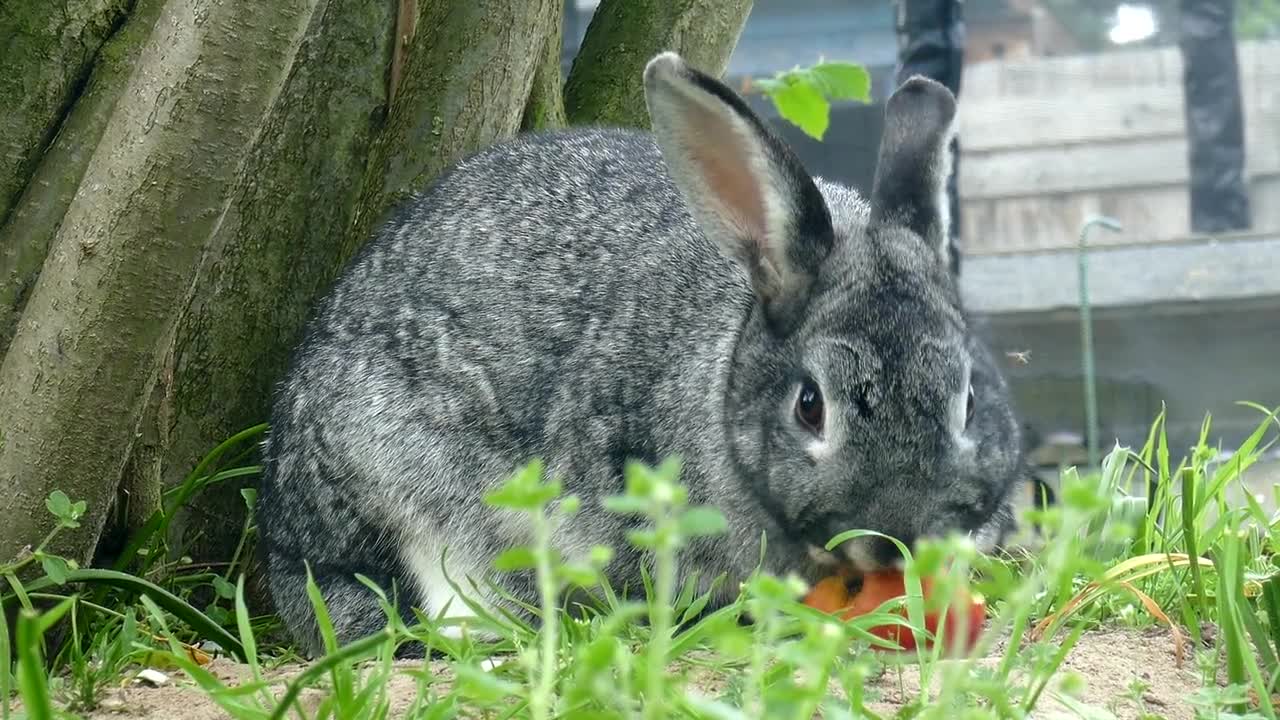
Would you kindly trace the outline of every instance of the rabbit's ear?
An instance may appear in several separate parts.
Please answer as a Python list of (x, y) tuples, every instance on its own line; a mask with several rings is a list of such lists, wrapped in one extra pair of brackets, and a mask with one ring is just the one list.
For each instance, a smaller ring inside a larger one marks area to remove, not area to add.
[(832, 247), (833, 233), (829, 211), (819, 190), (790, 149), (768, 129), (743, 100), (717, 80), (689, 66), (675, 53), (665, 52), (650, 60), (642, 78), (653, 128), (669, 171), (702, 229), (730, 255), (744, 265), (771, 322), (784, 333), (803, 312), (820, 265)]
[(956, 101), (951, 92), (938, 82), (917, 75), (910, 78), (893, 93), (887, 102), (885, 124), (871, 198), (871, 223), (904, 226), (920, 236), (938, 255), (942, 262), (950, 264), (950, 215), (946, 187), (952, 164), (950, 145), (955, 133)]

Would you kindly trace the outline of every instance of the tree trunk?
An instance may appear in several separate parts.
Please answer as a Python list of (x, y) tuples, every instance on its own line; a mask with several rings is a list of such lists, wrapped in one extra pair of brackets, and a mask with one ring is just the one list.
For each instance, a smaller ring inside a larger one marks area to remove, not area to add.
[[(157, 506), (161, 487), (185, 476), (202, 456), (233, 433), (269, 419), (269, 400), (312, 304), (395, 204), (426, 185), (454, 160), (519, 131), (565, 124), (560, 65), (563, 1), (349, 0), (92, 0), (73, 9), (68, 5), (0, 11), (0, 64), (25, 113), (0, 131), (0, 364), (0, 518), (0, 561), (16, 554), (52, 527), (43, 499), (55, 488), (90, 506), (81, 528), (51, 549), (83, 562), (90, 557), (114, 502), (114, 521), (126, 531)], [(710, 2), (644, 3), (652, 17), (606, 1), (585, 42), (604, 71), (592, 73), (587, 60), (575, 63), (577, 98), (600, 92), (608, 108), (643, 118), (640, 72), (652, 53), (673, 46), (713, 72), (723, 68), (750, 3), (734, 0), (712, 11)], [(242, 528), (243, 506), (236, 484), (209, 490), (176, 528), (197, 557), (224, 560)], [(617, 122), (580, 110), (577, 122)], [(618, 58), (608, 54), (618, 41), (627, 45)]]
[(0, 193), (0, 221), (6, 216), (44, 150), (50, 143), (64, 114), (71, 106), (93, 63), (97, 51), (129, 10), (132, 0), (89, 0), (85, 2), (50, 0), (46, 2), (17, 2), (0, 5), (0, 97), (6, 98), (5, 112), (0, 118)]
[(61, 225), (0, 368), (0, 515), (8, 520), (0, 530), (0, 557), (12, 557), (51, 525), (43, 500), (55, 488), (89, 504), (82, 526), (51, 549), (86, 562), (106, 516), (114, 485), (103, 478), (118, 478), (137, 429), (139, 413), (155, 372), (157, 356), (173, 329), (174, 312), (192, 286), (209, 240), (223, 220), (233, 184), (266, 112), (274, 102), (315, 7), (315, 0), (205, 4), (195, 0), (172, 0), (165, 5), (114, 108)]
[[(558, 0), (516, 3), (499, 0), (466, 3), (418, 0), (416, 31), (403, 53), (398, 88), (388, 114), (387, 102), (397, 10), (391, 3), (332, 0), (299, 51), (297, 66), (249, 159), (229, 209), (214, 238), (221, 258), (198, 288), (179, 325), (161, 400), (145, 421), (159, 445), (158, 468), (137, 467), (144, 478), (159, 476), (169, 485), (180, 480), (207, 451), (236, 432), (269, 419), (269, 399), (310, 307), (395, 202), (424, 186), (454, 159), (517, 131), (545, 40), (560, 26)], [(227, 483), (194, 502), (173, 539), (197, 559), (222, 559), (240, 534), (244, 508), (237, 483)]]
[(530, 95), (520, 127), (525, 131), (535, 131), (562, 128), (568, 124), (564, 106), (561, 59), (563, 50), (563, 27), (564, 13), (562, 7), (554, 19), (554, 25), (544, 41), (541, 61), (536, 69)]
[(656, 52), (671, 50), (681, 53), (690, 64), (714, 76), (722, 76), (752, 6), (752, 0), (601, 0), (575, 59), (564, 91), (568, 121), (573, 124), (604, 124), (647, 128), (649, 124), (643, 93), (641, 77), (644, 67)]
[[(132, 0), (93, 0), (81, 3), (51, 0), (47, 2), (13, 2), (0, 4), (0, 97), (5, 98), (5, 112), (0, 115), (0, 358), (9, 344), (20, 309), (38, 273), (53, 234), (77, 186), (104, 126), (127, 69), (116, 60), (141, 46), (140, 37), (116, 38)], [(157, 3), (149, 3), (153, 16)]]

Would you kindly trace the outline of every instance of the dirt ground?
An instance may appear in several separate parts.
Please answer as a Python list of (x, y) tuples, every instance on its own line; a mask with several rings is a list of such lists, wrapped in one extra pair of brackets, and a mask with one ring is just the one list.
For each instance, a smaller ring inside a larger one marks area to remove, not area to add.
[[(1130, 688), (1137, 680), (1146, 686), (1140, 697), (1146, 712), (1167, 720), (1192, 720), (1195, 712), (1187, 699), (1202, 686), (1193, 660), (1188, 657), (1181, 668), (1176, 667), (1171, 635), (1165, 630), (1154, 629), (1147, 631), (1123, 630), (1098, 631), (1085, 634), (1065, 662), (1066, 669), (1082, 674), (1086, 686), (1077, 701), (1094, 709), (1106, 710), (1119, 720), (1141, 717), (1139, 704), (1130, 698)], [(143, 719), (222, 720), (229, 717), (180, 674), (171, 674), (167, 683), (155, 688), (137, 681), (105, 693), (100, 707), (86, 717), (98, 720), (129, 718)], [(878, 698), (870, 707), (889, 718), (902, 702), (915, 695), (920, 680), (913, 665), (890, 671), (870, 683), (868, 695)], [(389, 687), (393, 702), (391, 717), (398, 717), (413, 701), (417, 685), (413, 677), (398, 673)], [(247, 668), (219, 658), (207, 667), (229, 684), (248, 678)], [(1049, 699), (1031, 716), (1040, 720), (1081, 717)], [(715, 695), (723, 684), (721, 677), (698, 678), (694, 687), (707, 694)], [(275, 670), (270, 676), (279, 683), (275, 693), (283, 692), (284, 683), (302, 669), (299, 665)], [(302, 694), (303, 706), (313, 706), (321, 696), (314, 690)], [(407, 671), (419, 667), (417, 663), (401, 662), (399, 668)], [(433, 666), (438, 673), (447, 672), (443, 664)], [(997, 655), (1003, 651), (999, 646), (992, 651)]]

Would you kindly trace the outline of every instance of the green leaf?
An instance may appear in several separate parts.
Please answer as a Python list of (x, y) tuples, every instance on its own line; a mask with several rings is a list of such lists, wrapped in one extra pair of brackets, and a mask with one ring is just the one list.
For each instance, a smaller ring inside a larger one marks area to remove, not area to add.
[(520, 697), (522, 688), (519, 684), (503, 679), (474, 665), (458, 664), (455, 668), (459, 693), (468, 698), (482, 702), (495, 703), (510, 697)]
[(749, 581), (748, 586), (749, 591), (752, 596), (779, 602), (786, 602), (792, 600), (798, 595), (802, 593), (804, 589), (796, 590), (790, 578), (784, 579), (768, 574), (758, 573)]
[(610, 547), (598, 545), (591, 548), (589, 558), (589, 562), (597, 568), (601, 568), (609, 564), (614, 556), (614, 550)]
[(697, 617), (707, 606), (719, 587), (727, 577), (727, 574), (722, 574), (713, 580), (708, 590), (703, 594), (694, 599), (693, 601), (685, 611), (680, 621), (682, 625)]
[(829, 103), (814, 84), (802, 81), (793, 81), (768, 94), (781, 116), (801, 128), (805, 133), (818, 140), (822, 140), (829, 123)]
[(754, 644), (754, 639), (748, 631), (735, 623), (723, 622), (718, 624), (717, 632), (709, 634), (711, 644), (719, 652), (727, 658), (735, 658), (748, 656)]
[(591, 641), (581, 656), (580, 665), (592, 673), (600, 672), (608, 669), (616, 665), (616, 660), (624, 651), (618, 638), (605, 635)]
[(530, 547), (513, 547), (501, 553), (493, 562), (494, 567), (501, 572), (509, 572), (522, 569), (532, 568), (537, 565), (537, 557)]
[(42, 553), (40, 556), (40, 562), (45, 573), (52, 581), (58, 585), (64, 585), (67, 581), (70, 570), (67, 561), (60, 557), (51, 555), (46, 555)]
[(212, 621), (220, 626), (225, 627), (230, 625), (232, 619), (231, 614), (228, 610), (216, 604), (216, 602), (205, 607), (203, 613)]
[(676, 455), (671, 455), (665, 458), (654, 470), (655, 478), (671, 484), (678, 484), (682, 469), (682, 460), (680, 456)]
[(655, 480), (653, 472), (647, 465), (636, 461), (628, 461), (624, 467), (624, 473), (626, 496), (634, 498), (647, 498), (651, 495), (653, 486)]
[(240, 493), (245, 502), (247, 508), (251, 511), (253, 510), (256, 504), (257, 496), (256, 488), (246, 487), (240, 490)]
[(561, 578), (569, 584), (584, 587), (591, 587), (595, 585), (599, 582), (599, 576), (595, 569), (589, 566), (577, 564), (567, 564), (559, 568), (559, 574)]
[(562, 499), (559, 509), (562, 514), (569, 515), (574, 515), (581, 509), (581, 499), (576, 495), (571, 495)]
[[(32, 720), (51, 720), (55, 717), (48, 686), (43, 659), (40, 652), (39, 613), (25, 609), (19, 612), (16, 626), (17, 676), (19, 683), (20, 696), (23, 701), (27, 715)], [(2, 700), (6, 705), (10, 700), (6, 697)]]
[(229, 582), (221, 576), (214, 576), (212, 580), (212, 584), (217, 595), (222, 598), (230, 600), (236, 598), (236, 588)]
[(651, 530), (632, 530), (627, 533), (628, 540), (635, 546), (643, 549), (647, 549), (655, 547), (657, 543), (657, 534)]
[(46, 501), (46, 505), (50, 512), (56, 517), (60, 519), (67, 519), (71, 518), (72, 512), (72, 504), (68, 496), (60, 490), (54, 490), (49, 495)]
[(727, 522), (723, 514), (713, 507), (701, 506), (688, 509), (680, 518), (679, 523), (681, 532), (686, 536), (693, 537), (716, 535), (723, 533), (727, 530)]
[(809, 68), (808, 72), (827, 98), (845, 100), (870, 101), (871, 78), (865, 67), (856, 64), (840, 62), (824, 62)]
[(516, 510), (531, 511), (544, 506), (561, 493), (561, 485), (559, 481), (542, 482), (543, 466), (541, 460), (534, 460), (512, 476), (509, 480), (497, 489), (486, 494), (485, 502), (493, 506)]
[(645, 512), (648, 506), (642, 499), (629, 496), (612, 496), (603, 499), (603, 505), (607, 511), (619, 514), (639, 514)]

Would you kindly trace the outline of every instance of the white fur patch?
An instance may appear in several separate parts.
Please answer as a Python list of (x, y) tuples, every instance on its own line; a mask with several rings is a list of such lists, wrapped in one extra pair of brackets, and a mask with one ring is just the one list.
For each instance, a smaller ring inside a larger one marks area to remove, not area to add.
[[(877, 570), (883, 566), (875, 560), (869, 545), (875, 541), (875, 536), (866, 536), (851, 540), (843, 544), (841, 548), (847, 558), (856, 570), (863, 572), (869, 572)], [(892, 563), (892, 567), (900, 570), (905, 568), (905, 559), (899, 555)]]
[[(412, 540), (405, 543), (403, 551), (405, 564), (418, 587), (420, 595), (424, 600), (422, 609), (425, 614), (433, 619), (459, 619), (476, 618), (475, 614), (450, 585), (441, 564), (441, 546), (436, 542), (429, 540)], [(468, 586), (465, 574), (471, 570), (470, 564), (460, 557), (458, 548), (450, 547), (445, 564), (449, 577), (465, 592)], [(456, 638), (462, 634), (458, 625), (441, 628), (441, 633), (447, 637)], [(440, 617), (447, 607), (447, 615)]]
[(944, 134), (944, 138), (938, 160), (940, 166), (937, 171), (938, 175), (941, 179), (937, 194), (937, 207), (939, 218), (940, 236), (937, 240), (940, 257), (944, 263), (950, 263), (951, 226), (952, 220), (947, 187), (954, 165), (950, 146), (957, 133), (960, 114), (956, 113)]
[(834, 554), (820, 547), (812, 545), (807, 545), (807, 551), (809, 556), (816, 564), (824, 566), (835, 566), (839, 564), (839, 558)]

